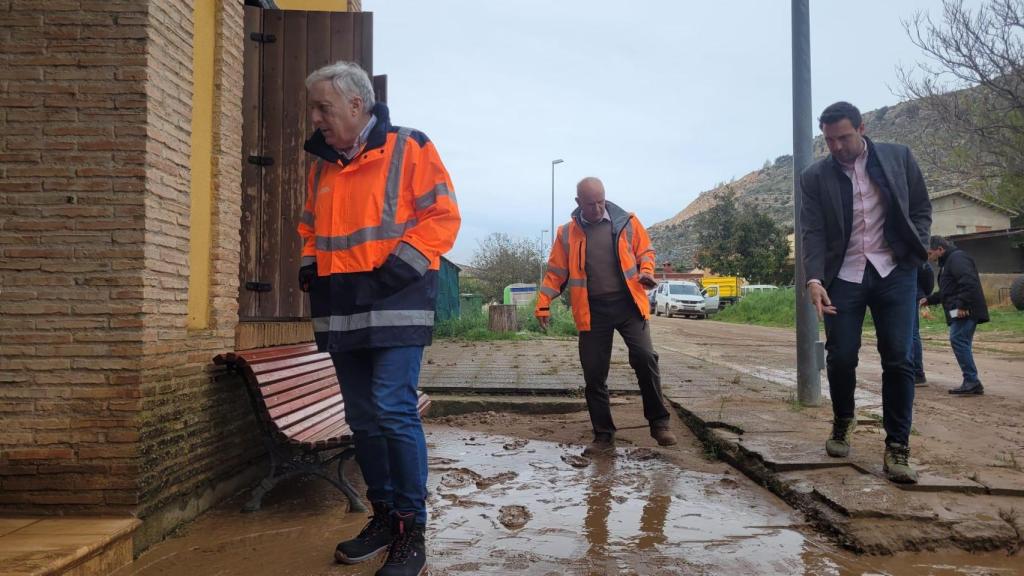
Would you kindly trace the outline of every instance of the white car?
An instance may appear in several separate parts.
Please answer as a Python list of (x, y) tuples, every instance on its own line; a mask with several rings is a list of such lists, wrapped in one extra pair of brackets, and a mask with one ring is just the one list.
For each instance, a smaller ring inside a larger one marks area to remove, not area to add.
[(677, 315), (707, 318), (709, 314), (717, 311), (718, 298), (714, 297), (710, 303), (696, 283), (685, 281), (665, 281), (658, 286), (655, 296), (655, 314), (659, 316), (663, 315), (670, 316)]

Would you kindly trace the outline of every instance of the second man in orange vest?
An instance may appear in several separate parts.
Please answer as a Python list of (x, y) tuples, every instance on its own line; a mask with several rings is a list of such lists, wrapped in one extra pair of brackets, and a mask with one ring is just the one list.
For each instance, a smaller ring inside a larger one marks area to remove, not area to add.
[(585, 395), (595, 439), (583, 452), (588, 456), (614, 451), (615, 426), (611, 414), (607, 382), (614, 332), (618, 330), (629, 350), (629, 361), (636, 374), (641, 391), (645, 416), (650, 425), (651, 436), (662, 446), (674, 445), (677, 440), (669, 429), (669, 415), (661, 392), (658, 356), (653, 347), (649, 325), (649, 302), (645, 290), (655, 286), (654, 274), (655, 254), (648, 235), (636, 216), (605, 200), (604, 186), (598, 178), (588, 177), (577, 183), (577, 207), (569, 222), (560, 226), (554, 240), (535, 312), (542, 328), (549, 323), (551, 301), (568, 288), (573, 315), (579, 334), (579, 352), (585, 380)]

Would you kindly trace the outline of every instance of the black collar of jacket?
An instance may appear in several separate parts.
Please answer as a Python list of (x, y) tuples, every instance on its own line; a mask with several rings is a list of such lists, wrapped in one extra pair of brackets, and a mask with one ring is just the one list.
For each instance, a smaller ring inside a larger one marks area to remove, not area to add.
[(941, 267), (945, 265), (951, 255), (960, 249), (955, 247), (944, 251), (943, 255), (938, 258), (938, 263)]
[[(372, 110), (372, 114), (378, 119), (376, 123), (368, 136), (364, 151), (384, 146), (389, 131), (391, 127), (389, 111), (385, 104), (377, 102)], [(326, 142), (319, 128), (307, 139), (304, 145), (304, 150), (329, 162), (334, 163), (340, 162), (344, 165), (350, 164), (351, 160), (347, 159)]]
[[(619, 207), (614, 203), (606, 201), (606, 209), (611, 220), (613, 233), (615, 236), (625, 227), (632, 215), (632, 214)], [(571, 217), (581, 228), (585, 225), (583, 221), (581, 208), (577, 207), (572, 213)]]

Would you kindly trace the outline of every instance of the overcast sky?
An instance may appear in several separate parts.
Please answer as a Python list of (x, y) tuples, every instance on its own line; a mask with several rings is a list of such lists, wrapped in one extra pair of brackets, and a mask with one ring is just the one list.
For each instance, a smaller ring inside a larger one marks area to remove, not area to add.
[[(792, 151), (790, 2), (784, 0), (688, 1), (603, 1), (363, 0), (363, 10), (374, 12), (374, 73), (388, 75), (388, 97), (393, 123), (422, 129), (434, 141), (453, 179), (463, 219), (459, 240), (449, 257), (459, 263), (469, 263), (480, 239), (495, 231), (537, 240), (551, 219), (551, 159), (566, 160), (555, 168), (555, 224), (564, 223), (574, 207), (575, 182), (591, 174), (604, 180), (608, 199), (635, 213), (646, 226), (673, 216), (703, 191)], [(834, 100), (849, 100), (865, 111), (895, 103), (896, 65), (921, 61), (920, 52), (910, 43), (900, 22), (923, 8), (938, 16), (938, 0), (862, 0), (851, 2), (811, 1), (812, 94), (814, 115)]]

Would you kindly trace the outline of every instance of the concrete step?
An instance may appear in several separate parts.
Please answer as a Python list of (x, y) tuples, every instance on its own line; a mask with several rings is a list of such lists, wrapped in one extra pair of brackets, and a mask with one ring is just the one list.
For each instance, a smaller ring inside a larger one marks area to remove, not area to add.
[(136, 517), (0, 517), (0, 572), (5, 576), (45, 576), (56, 575), (79, 576), (97, 576), (106, 575), (133, 562), (133, 534), (141, 523)]

